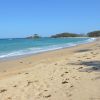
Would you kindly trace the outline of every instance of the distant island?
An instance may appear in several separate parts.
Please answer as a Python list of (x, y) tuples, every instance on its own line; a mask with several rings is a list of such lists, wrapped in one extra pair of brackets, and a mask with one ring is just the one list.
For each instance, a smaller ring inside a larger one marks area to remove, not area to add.
[(38, 39), (42, 37), (37, 34), (35, 34), (32, 36), (26, 37), (26, 39)]

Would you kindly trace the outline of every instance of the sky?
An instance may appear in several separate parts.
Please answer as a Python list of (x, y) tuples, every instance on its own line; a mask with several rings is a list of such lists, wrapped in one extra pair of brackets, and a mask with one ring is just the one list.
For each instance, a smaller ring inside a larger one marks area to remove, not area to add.
[(53, 34), (61, 33), (61, 32), (80, 33), (85, 34), (88, 32), (96, 30), (100, 30), (100, 0), (0, 0), (0, 38), (9, 38), (24, 37), (29, 36), (34, 34), (38, 34), (42, 36), (49, 36)]

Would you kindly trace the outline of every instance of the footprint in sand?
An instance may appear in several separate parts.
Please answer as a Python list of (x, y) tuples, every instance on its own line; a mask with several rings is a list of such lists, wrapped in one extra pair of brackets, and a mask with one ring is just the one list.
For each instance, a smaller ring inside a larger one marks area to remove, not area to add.
[(50, 95), (46, 95), (48, 96), (44, 96), (44, 98), (48, 98), (52, 96)]
[(69, 78), (66, 78), (66, 80), (69, 80)]
[(7, 72), (5, 69), (3, 72)]
[(15, 85), (12, 87), (17, 87), (17, 85)]
[(62, 84), (70, 83), (68, 81), (63, 81)]
[(8, 100), (11, 100), (13, 98), (9, 97), (8, 96)]
[(61, 77), (65, 76), (63, 75), (65, 74), (61, 74)]
[(84, 67), (80, 67), (77, 69), (82, 69)]
[(69, 73), (67, 70), (65, 73)]
[(69, 98), (70, 96), (71, 98), (72, 94), (68, 92), (66, 93)]
[(58, 65), (56, 62), (55, 65)]
[(71, 94), (67, 95), (70, 97), (73, 95)]
[(47, 91), (49, 90), (45, 90), (43, 91)]
[(75, 86), (71, 85), (70, 88), (74, 87)]
[(26, 73), (24, 74), (28, 74), (30, 73)]
[(32, 83), (34, 83), (32, 81), (28, 81), (27, 86), (28, 86)]
[(32, 64), (32, 62), (29, 62), (29, 64)]
[(79, 60), (77, 61), (81, 61), (83, 60)]
[(92, 59), (90, 58), (85, 58), (88, 59)]
[(0, 89), (0, 93), (6, 92), (8, 90), (6, 89), (2, 89), (1, 91)]
[(19, 62), (22, 63), (24, 62)]
[(17, 74), (22, 74), (20, 72)]

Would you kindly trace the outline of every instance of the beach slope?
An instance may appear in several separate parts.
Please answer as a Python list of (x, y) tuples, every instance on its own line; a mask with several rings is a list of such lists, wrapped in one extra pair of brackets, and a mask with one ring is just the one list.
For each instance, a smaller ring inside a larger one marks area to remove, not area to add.
[(100, 39), (96, 39), (98, 40), (92, 43), (84, 44), (77, 46), (65, 49), (53, 51), (48, 52), (31, 56), (13, 60), (5, 61), (1, 61), (0, 64), (0, 100), (100, 100)]

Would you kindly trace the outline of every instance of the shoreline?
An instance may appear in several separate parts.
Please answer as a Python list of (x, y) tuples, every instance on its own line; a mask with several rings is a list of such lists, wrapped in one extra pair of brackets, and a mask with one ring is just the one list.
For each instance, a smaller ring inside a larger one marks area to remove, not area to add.
[[(92, 40), (87, 42), (87, 41), (83, 43), (76, 44), (71, 46), (65, 47), (60, 48), (56, 49), (49, 50), (36, 53), (27, 54), (21, 55), (11, 56), (13, 57), (0, 58), (0, 62), (11, 61), (11, 60), (15, 60), (23, 58), (32, 56), (37, 55), (44, 53), (51, 52), (59, 50), (71, 48), (82, 45), (94, 42), (98, 39), (96, 38), (92, 38), (90, 38), (94, 40)], [(69, 37), (67, 38), (71, 38), (73, 37)], [(79, 36), (78, 38), (80, 38)], [(83, 36), (83, 38), (84, 38), (84, 37)], [(87, 37), (86, 36), (86, 38), (87, 38)]]
[(60, 49), (61, 50), (50, 51), (43, 53), (29, 56), (18, 59), (14, 59), (9, 61), (0, 62), (0, 100), (50, 100), (81, 100), (95, 100), (99, 98), (100, 98), (100, 67), (99, 69), (100, 63), (100, 39), (99, 37), (96, 41), (89, 43), (83, 44), (68, 48)]

